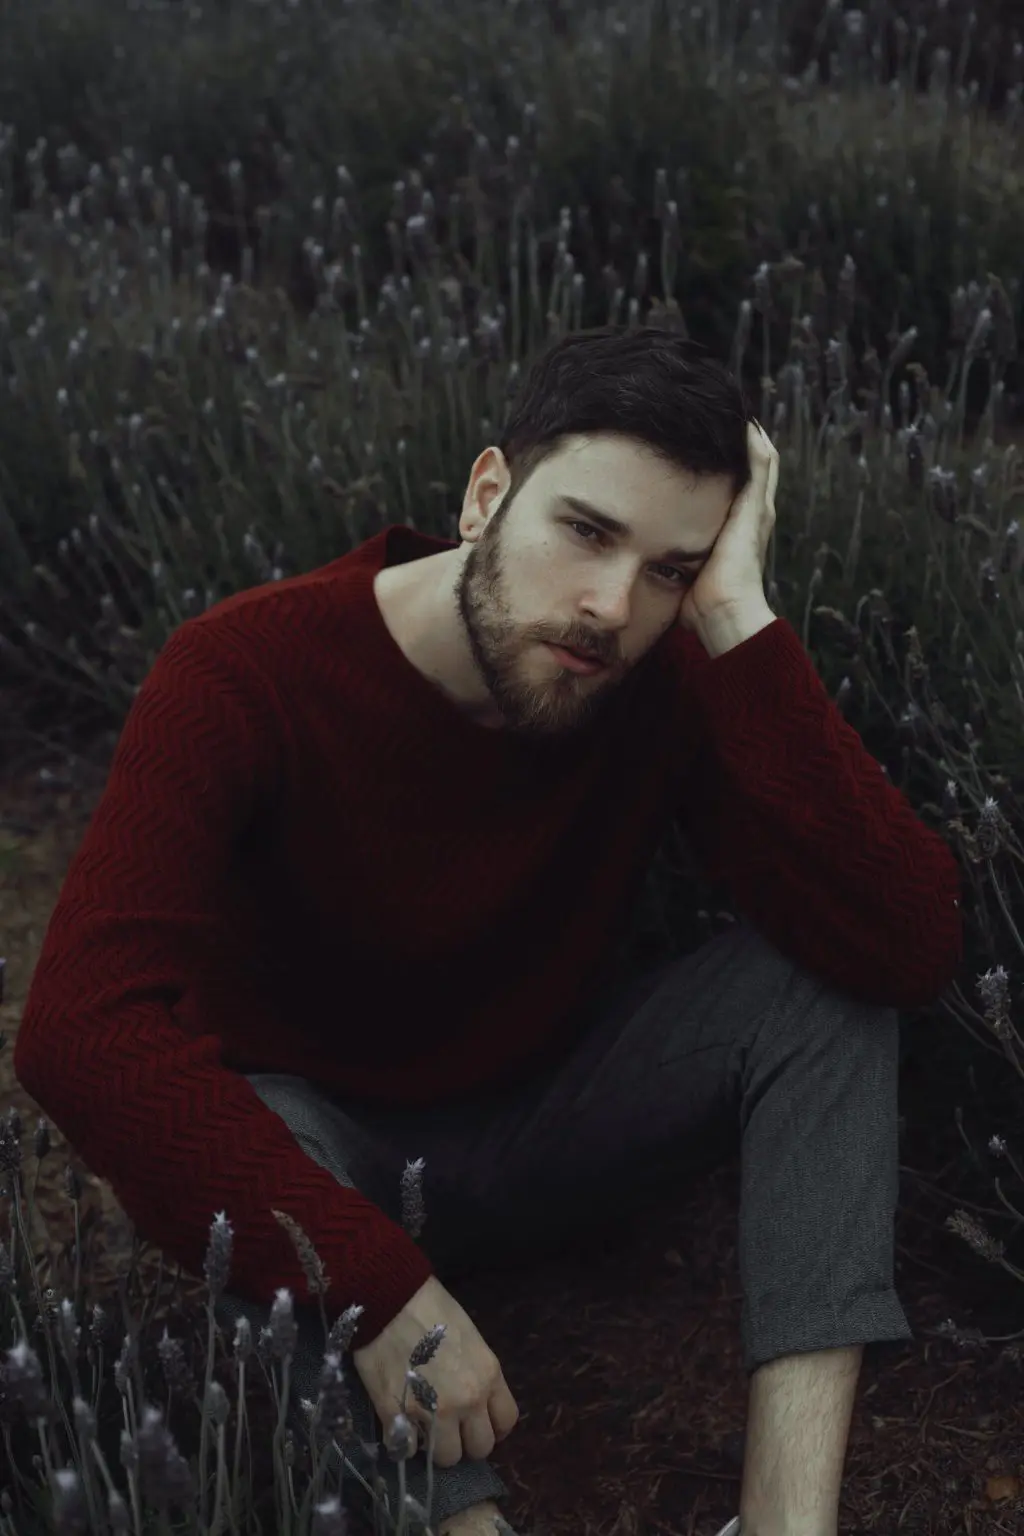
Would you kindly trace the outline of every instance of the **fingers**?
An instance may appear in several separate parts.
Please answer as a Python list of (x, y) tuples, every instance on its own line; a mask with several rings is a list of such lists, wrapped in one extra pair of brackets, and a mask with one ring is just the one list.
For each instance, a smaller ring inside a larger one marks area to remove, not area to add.
[(468, 1459), (480, 1461), (485, 1460), (493, 1453), (496, 1441), (492, 1423), (485, 1408), (461, 1423), (461, 1441), (464, 1454)]
[(490, 1398), (488, 1406), (490, 1417), (498, 1439), (504, 1439), (519, 1420), (520, 1414), (518, 1406), (502, 1374), (495, 1390)]
[(748, 424), (747, 438), (753, 478), (762, 479), (765, 485), (765, 495), (768, 506), (774, 513), (774, 500), (779, 478), (779, 452), (759, 423), (752, 419)]
[[(453, 1467), (461, 1461), (466, 1450), (463, 1441), (462, 1426), (459, 1421), (444, 1421), (435, 1416), (434, 1448), (432, 1459), (435, 1465), (444, 1468)], [(424, 1427), (420, 1431), (418, 1449), (426, 1453), (429, 1442), (429, 1427)], [(488, 1455), (494, 1446), (490, 1446), (483, 1456)]]
[(759, 422), (751, 418), (747, 426), (747, 436), (748, 448), (753, 462), (766, 465), (778, 460), (778, 451)]

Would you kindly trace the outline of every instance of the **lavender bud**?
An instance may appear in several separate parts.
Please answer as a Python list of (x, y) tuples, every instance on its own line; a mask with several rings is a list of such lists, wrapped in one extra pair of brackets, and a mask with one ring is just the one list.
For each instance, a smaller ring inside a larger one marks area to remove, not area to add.
[(253, 1349), (250, 1319), (244, 1315), (236, 1320), (233, 1348), (235, 1357), (240, 1363), (249, 1359)]
[(62, 1350), (69, 1362), (77, 1357), (81, 1329), (77, 1325), (73, 1304), (65, 1297), (60, 1304), (58, 1316), (59, 1320), (59, 1333)]
[(412, 1494), (406, 1493), (404, 1501), (404, 1511), (417, 1525), (428, 1526), (428, 1513)]
[(446, 1324), (436, 1324), (428, 1331), (414, 1348), (409, 1358), (410, 1367), (416, 1368), (429, 1362), (434, 1356), (446, 1333)]
[(226, 1218), (226, 1214), (222, 1211), (216, 1214), (210, 1230), (210, 1239), (204, 1263), (204, 1270), (211, 1298), (215, 1301), (223, 1294), (230, 1274), (233, 1234), (232, 1229)]
[(927, 472), (927, 478), (935, 510), (943, 520), (954, 525), (958, 519), (958, 492), (956, 472), (952, 470), (946, 470), (937, 465)]
[(407, 1370), (406, 1375), (406, 1382), (416, 1402), (428, 1412), (435, 1412), (437, 1408), (437, 1394), (434, 1388), (421, 1376), (415, 1370)]
[(89, 1529), (89, 1516), (78, 1472), (73, 1468), (62, 1468), (54, 1471), (53, 1476), (54, 1505), (53, 1510), (54, 1529), (58, 1536), (85, 1536)]
[(401, 1178), (402, 1224), (412, 1238), (419, 1238), (426, 1216), (422, 1188), (422, 1177), (425, 1160), (420, 1158), (412, 1162), (408, 1162)]
[(204, 1404), (204, 1411), (209, 1414), (214, 1424), (218, 1427), (226, 1423), (229, 1413), (229, 1404), (227, 1395), (220, 1383), (214, 1380), (210, 1382), (205, 1395)]
[(157, 1347), (163, 1374), (169, 1389), (189, 1398), (196, 1396), (198, 1390), (196, 1380), (185, 1359), (182, 1342), (178, 1339), (170, 1337), (165, 1326)]
[(342, 1371), (340, 1355), (329, 1350), (325, 1355), (319, 1381), (320, 1422), (330, 1431), (340, 1427), (351, 1433), (351, 1410), (348, 1392)]
[(120, 1436), (120, 1458), (123, 1468), (132, 1475), (137, 1471), (139, 1460), (138, 1453), (129, 1429), (122, 1429)]
[(14, 1135), (9, 1121), (0, 1121), (0, 1172), (16, 1174), (20, 1168), (21, 1160), (21, 1154), (20, 1143)]
[(45, 1417), (48, 1407), (48, 1401), (39, 1360), (37, 1354), (25, 1340), (21, 1340), (8, 1351), (5, 1375), (5, 1387), (8, 1400), (13, 1403), (20, 1403), (29, 1418)]
[(977, 834), (977, 845), (984, 858), (993, 858), (1002, 845), (1002, 813), (993, 797), (987, 796), (978, 815)]
[(186, 1503), (191, 1494), (191, 1474), (176, 1445), (173, 1436), (164, 1424), (161, 1409), (147, 1403), (143, 1412), (143, 1421), (136, 1438), (141, 1486), (145, 1494), (158, 1506)]
[(993, 1238), (979, 1220), (968, 1212), (957, 1209), (944, 1223), (945, 1227), (963, 1239), (975, 1251), (989, 1262), (999, 1262), (1005, 1251), (1004, 1245)]
[(130, 1366), (132, 1362), (134, 1353), (130, 1337), (126, 1334), (124, 1338), (119, 1356), (114, 1367), (115, 1383), (122, 1396), (126, 1396), (130, 1377)]
[(97, 1422), (96, 1417), (90, 1405), (76, 1395), (73, 1400), (73, 1412), (78, 1433), (89, 1442), (96, 1437)]
[(411, 1422), (404, 1413), (399, 1413), (392, 1419), (385, 1437), (385, 1449), (393, 1461), (406, 1461), (414, 1454), (417, 1441), (416, 1432)]
[(347, 1352), (351, 1347), (352, 1338), (358, 1323), (359, 1318), (365, 1309), (361, 1304), (353, 1304), (347, 1308), (336, 1320), (332, 1326), (328, 1338), (329, 1347), (343, 1353)]
[(326, 1294), (329, 1284), (329, 1280), (325, 1273), (323, 1264), (308, 1236), (298, 1223), (286, 1213), (272, 1208), (272, 1214), (289, 1234), (298, 1255), (303, 1272), (308, 1284), (311, 1297)]
[(332, 1496), (315, 1506), (314, 1518), (312, 1524), (311, 1536), (348, 1536), (347, 1520), (338, 1497)]
[(286, 1357), (294, 1355), (297, 1341), (297, 1327), (295, 1323), (292, 1308), (292, 1297), (288, 1288), (279, 1288), (276, 1293), (272, 1306), (270, 1319), (271, 1351), (275, 1358), (282, 1360)]
[(40, 1161), (46, 1156), (50, 1149), (51, 1143), (48, 1124), (45, 1117), (40, 1116), (37, 1122), (34, 1138), (34, 1152), (36, 1159)]
[(957, 799), (958, 787), (956, 781), (949, 779), (945, 784), (943, 792), (942, 809), (943, 819), (948, 820), (955, 818), (960, 812)]
[(1008, 1013), (1010, 1002), (1008, 973), (1002, 965), (998, 965), (980, 976), (976, 984), (976, 988), (985, 1008), (986, 1016)]
[(124, 1500), (116, 1490), (112, 1490), (108, 1496), (108, 1515), (112, 1532), (117, 1536), (130, 1532), (131, 1528), (131, 1523), (128, 1510)]
[(97, 1303), (93, 1307), (89, 1330), (90, 1341), (97, 1350), (112, 1340), (112, 1329), (111, 1324), (103, 1308)]
[(69, 1161), (65, 1168), (64, 1176), (65, 1190), (68, 1197), (72, 1202), (79, 1202), (82, 1190), (81, 1181), (72, 1165)]

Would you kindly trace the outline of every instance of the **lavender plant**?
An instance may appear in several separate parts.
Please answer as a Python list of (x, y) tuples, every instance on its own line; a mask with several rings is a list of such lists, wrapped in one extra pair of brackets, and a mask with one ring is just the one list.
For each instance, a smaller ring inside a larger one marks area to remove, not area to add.
[[(41, 1286), (32, 1234), (36, 1226), (35, 1192), (40, 1164), (50, 1151), (49, 1127), (41, 1116), (34, 1135), (35, 1177), (26, 1189), (20, 1116), (13, 1109), (0, 1124), (0, 1199), (9, 1209), (6, 1236), (0, 1238), (0, 1435), (3, 1446), (0, 1536), (73, 1536), (77, 1532), (166, 1536), (171, 1530), (208, 1536), (264, 1530), (253, 1496), (253, 1469), (269, 1461), (273, 1471), (272, 1531), (289, 1536), (344, 1536), (348, 1521), (340, 1498), (345, 1474), (357, 1480), (373, 1500), (375, 1533), (391, 1529), (404, 1536), (413, 1521), (430, 1535), (437, 1394), (421, 1373), (443, 1343), (444, 1325), (431, 1329), (411, 1353), (401, 1408), (386, 1429), (383, 1448), (397, 1465), (399, 1509), (392, 1513), (379, 1474), (370, 1485), (349, 1458), (353, 1429), (342, 1357), (350, 1349), (362, 1307), (350, 1306), (329, 1327), (324, 1298), (328, 1287), (321, 1260), (301, 1227), (283, 1211), (273, 1213), (290, 1234), (321, 1315), (326, 1346), (317, 1401), (302, 1400), (309, 1466), (304, 1482), (296, 1476), (295, 1433), (285, 1424), (290, 1402), (289, 1371), (298, 1336), (290, 1291), (278, 1289), (266, 1327), (254, 1348), (248, 1318), (238, 1320), (233, 1346), (237, 1382), (232, 1398), (214, 1374), (219, 1329), (214, 1310), (231, 1274), (232, 1230), (224, 1211), (214, 1217), (204, 1266), (206, 1341), (201, 1395), (181, 1341), (164, 1331), (158, 1347), (165, 1384), (183, 1390), (200, 1416), (199, 1456), (186, 1460), (141, 1370), (141, 1328), (129, 1315), (112, 1373), (123, 1411), (118, 1467), (112, 1467), (97, 1428), (111, 1333), (102, 1307), (96, 1304), (83, 1341), (86, 1306), (78, 1216), (81, 1187), (69, 1162), (64, 1183), (75, 1214), (73, 1295), (58, 1302)], [(273, 1396), (275, 1414), (269, 1455), (253, 1456), (245, 1379), (254, 1357)], [(411, 1395), (428, 1419), (426, 1438), (428, 1501), (425, 1510), (405, 1489), (405, 1466), (417, 1443), (407, 1411)], [(403, 1226), (416, 1237), (424, 1219), (421, 1159), (407, 1166), (402, 1182)], [(30, 1472), (15, 1452), (18, 1443), (39, 1443)], [(498, 1532), (512, 1534), (499, 1517)], [(119, 1287), (123, 1306), (128, 1282)]]
[[(212, 206), (178, 168), (185, 151), (123, 149), (105, 165), (65, 146), (54, 179), (46, 142), (25, 152), (31, 206), (15, 216), (13, 135), (0, 147), (0, 647), (24, 683), (120, 720), (171, 630), (231, 592), (315, 567), (396, 520), (451, 537), (467, 464), (491, 441), (525, 360), (563, 331), (602, 320), (686, 327), (679, 292), (696, 270), (732, 270), (752, 228), (765, 249), (743, 271), (730, 364), (757, 369), (759, 413), (784, 455), (779, 521), (766, 575), (770, 604), (795, 624), (838, 703), (877, 751), (897, 762), (901, 788), (948, 836), (964, 864), (973, 994), (956, 984), (940, 1007), (1017, 1078), (1024, 1074), (1020, 1010), (1024, 654), (1019, 507), (1024, 486), (1007, 382), (1018, 357), (1021, 125), (1019, 80), (1000, 111), (983, 116), (959, 60), (935, 56), (927, 96), (872, 83), (867, 25), (827, 15), (834, 55), (829, 87), (783, 74), (770, 10), (739, 40), (713, 4), (676, 19), (663, 45), (698, 61), (686, 77), (728, 159), (740, 217), (722, 214), (710, 151), (695, 146), (692, 164), (655, 163), (648, 209), (637, 207), (635, 161), (614, 167), (604, 142), (625, 97), (636, 110), (651, 33), (607, 9), (570, 56), (588, 69), (550, 68), (536, 28), (504, 22), (493, 55), (519, 61), (446, 108), (446, 137), (429, 129), (438, 102), (456, 88), (465, 42), (441, 24), (434, 52), (410, 23), (436, 95), (415, 121), (433, 148), (412, 168), (394, 146), (372, 172), (353, 134), (332, 160), (271, 145), (278, 188), (271, 196), (243, 139), (225, 166), (225, 195), (243, 240), (240, 281), (206, 262)], [(67, 1186), (76, 1224), (70, 1299), (47, 1295), (34, 1264), (18, 1121), (0, 1125), (0, 1166), (11, 1222), (0, 1256), (0, 1435), (12, 1466), (16, 1425), (38, 1444), (33, 1471), (18, 1467), (0, 1509), (0, 1536), (50, 1529), (170, 1530), (172, 1506), (200, 1532), (258, 1528), (242, 1455), (249, 1442), (245, 1383), (255, 1355), (277, 1412), (271, 1447), (275, 1530), (342, 1529), (335, 1479), (360, 1475), (345, 1455), (344, 1354), (355, 1319), (326, 1324), (320, 1264), (305, 1235), (281, 1212), (321, 1306), (326, 1348), (320, 1395), (309, 1407), (309, 1486), (297, 1494), (294, 1438), (285, 1425), (294, 1323), (288, 1292), (279, 1293), (267, 1337), (236, 1336), (237, 1404), (214, 1377), (214, 1303), (231, 1268), (228, 1213), (212, 1220), (202, 1382), (168, 1334), (157, 1345), (164, 1377), (201, 1416), (198, 1456), (185, 1460), (145, 1385), (139, 1323), (121, 1290), (123, 1339), (111, 1373), (123, 1420), (120, 1489), (96, 1421), (112, 1342), (103, 1317), (83, 1311), (83, 1246), (74, 1173)], [(872, 273), (900, 252), (902, 289), (928, 290), (938, 232), (952, 250), (951, 345), (944, 378), (932, 381), (898, 292), (885, 338), (871, 332)], [(246, 64), (235, 90), (256, 93), (270, 15), (252, 7), (252, 33), (219, 34), (215, 46)], [(324, 52), (317, 22), (280, 13), (277, 59), (287, 71)], [(984, 1260), (1024, 1279), (976, 1215), (958, 1208), (947, 1225)], [(994, 1129), (986, 1148), (1022, 1189), (1015, 1200), (994, 1181), (1010, 1222), (1022, 1221), (1024, 1153)], [(609, 228), (602, 244), (588, 198), (560, 194), (562, 172), (586, 158)], [(296, 248), (312, 299), (305, 314), (289, 301), (281, 279)], [(410, 1363), (409, 1394), (430, 1412), (429, 1386), (417, 1372), (441, 1343), (430, 1335)], [(355, 64), (383, 72), (382, 33), (369, 30)], [(516, 103), (518, 132), (499, 134), (489, 97)], [(399, 1415), (386, 1447), (401, 1466), (408, 1436)], [(981, 1342), (951, 1320), (945, 1332), (962, 1347)], [(903, 34), (915, 75), (923, 37)], [(319, 124), (296, 108), (302, 144)], [(659, 898), (667, 903), (678, 874), (669, 864)], [(36, 1163), (49, 1154), (40, 1121)]]

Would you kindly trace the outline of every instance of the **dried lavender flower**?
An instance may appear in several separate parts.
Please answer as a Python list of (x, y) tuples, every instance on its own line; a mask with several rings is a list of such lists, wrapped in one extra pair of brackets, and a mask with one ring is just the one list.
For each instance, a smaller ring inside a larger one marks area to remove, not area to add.
[(185, 1504), (192, 1496), (192, 1479), (189, 1467), (182, 1457), (170, 1432), (164, 1423), (161, 1409), (147, 1403), (144, 1408), (142, 1422), (135, 1439), (141, 1485), (145, 1495), (158, 1505)]
[(330, 1283), (325, 1273), (323, 1263), (308, 1236), (297, 1222), (286, 1213), (272, 1208), (272, 1214), (289, 1234), (296, 1249), (304, 1275), (307, 1281), (311, 1295), (325, 1295)]
[(230, 1273), (232, 1252), (233, 1231), (224, 1211), (215, 1214), (210, 1231), (210, 1239), (204, 1263), (204, 1273), (206, 1277), (211, 1299), (215, 1301), (221, 1297), (226, 1287)]
[(343, 1353), (350, 1349), (352, 1340), (359, 1318), (365, 1309), (361, 1304), (352, 1304), (334, 1321), (328, 1336), (328, 1348), (336, 1349)]
[(114, 1536), (120, 1536), (131, 1531), (131, 1523), (128, 1509), (122, 1496), (115, 1490), (110, 1490), (108, 1497), (108, 1516)]
[(79, 1475), (75, 1468), (61, 1468), (54, 1471), (52, 1478), (54, 1501), (53, 1512), (54, 1530), (57, 1536), (85, 1536), (89, 1529), (89, 1515)]
[(993, 1238), (981, 1222), (971, 1214), (962, 1210), (957, 1210), (943, 1222), (945, 1227), (963, 1239), (971, 1248), (988, 1261), (995, 1263), (1001, 1260), (1005, 1251), (1004, 1244)]
[(437, 1324), (432, 1326), (414, 1348), (409, 1358), (409, 1364), (414, 1369), (427, 1363), (433, 1358), (446, 1333), (446, 1324)]
[(236, 1320), (233, 1349), (236, 1360), (241, 1363), (250, 1358), (253, 1349), (250, 1319), (243, 1315)]
[(327, 1351), (320, 1374), (318, 1399), (320, 1410), (319, 1422), (330, 1432), (340, 1429), (347, 1434), (352, 1431), (352, 1416), (349, 1396), (342, 1369), (341, 1357), (337, 1352)]
[(402, 1224), (411, 1237), (418, 1238), (425, 1222), (426, 1216), (422, 1187), (422, 1178), (425, 1161), (422, 1157), (412, 1162), (408, 1162), (401, 1178)]
[(276, 1291), (270, 1318), (271, 1352), (275, 1358), (282, 1360), (287, 1356), (293, 1356), (296, 1348), (298, 1330), (293, 1315), (293, 1305), (291, 1292), (286, 1288), (281, 1288)]
[(21, 1164), (21, 1151), (19, 1139), (15, 1136), (10, 1118), (5, 1121), (0, 1121), (0, 1172), (5, 1173), (17, 1174)]
[(20, 1404), (29, 1418), (46, 1417), (49, 1403), (39, 1359), (33, 1348), (23, 1339), (6, 1352), (5, 1385), (7, 1398), (11, 1402)]
[(984, 858), (993, 858), (1003, 844), (1002, 828), (1003, 818), (997, 803), (992, 796), (987, 796), (979, 813), (976, 834), (978, 848)]
[(222, 1385), (214, 1379), (208, 1385), (204, 1400), (204, 1412), (208, 1413), (215, 1426), (219, 1427), (227, 1422), (229, 1414), (229, 1403), (227, 1395)]
[(37, 1160), (41, 1161), (47, 1154), (51, 1148), (51, 1144), (48, 1121), (41, 1115), (37, 1121), (34, 1137), (34, 1154)]
[(165, 1324), (162, 1336), (157, 1345), (157, 1349), (164, 1377), (170, 1390), (176, 1391), (185, 1397), (191, 1398), (198, 1394), (198, 1387), (195, 1377), (186, 1360), (181, 1340), (170, 1337)]
[(311, 1536), (348, 1536), (347, 1518), (338, 1497), (333, 1495), (315, 1506)]
[(406, 1373), (405, 1380), (408, 1387), (417, 1403), (431, 1414), (436, 1411), (438, 1401), (436, 1389), (414, 1370), (409, 1369)]
[(76, 1394), (73, 1399), (73, 1414), (78, 1432), (89, 1442), (96, 1437), (97, 1423), (95, 1414), (91, 1406)]
[(385, 1437), (385, 1449), (393, 1461), (406, 1461), (414, 1454), (417, 1441), (416, 1432), (411, 1422), (404, 1413), (398, 1413), (392, 1418)]

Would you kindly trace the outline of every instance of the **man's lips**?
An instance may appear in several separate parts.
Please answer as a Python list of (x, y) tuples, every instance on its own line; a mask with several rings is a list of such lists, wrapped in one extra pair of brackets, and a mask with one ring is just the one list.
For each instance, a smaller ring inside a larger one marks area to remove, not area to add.
[(588, 670), (600, 670), (607, 667), (607, 663), (591, 652), (579, 652), (572, 648), (548, 641), (549, 648), (553, 650), (556, 655), (576, 662), (579, 666), (584, 667)]

